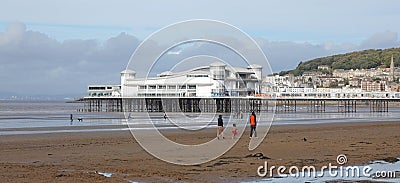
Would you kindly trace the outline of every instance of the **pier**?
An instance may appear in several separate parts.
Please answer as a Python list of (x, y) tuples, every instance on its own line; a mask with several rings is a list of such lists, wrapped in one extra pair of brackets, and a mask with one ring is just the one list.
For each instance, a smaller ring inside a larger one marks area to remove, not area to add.
[(328, 112), (326, 107), (334, 107), (338, 110), (330, 110), (329, 112), (348, 113), (356, 113), (359, 106), (368, 106), (370, 112), (389, 112), (390, 104), (399, 102), (400, 99), (382, 98), (295, 98), (280, 98), (274, 99), (270, 98), (248, 97), (215, 97), (203, 98), (195, 97), (191, 98), (187, 97), (180, 98), (148, 97), (132, 97), (128, 98), (116, 97), (86, 97), (78, 100), (78, 102), (84, 103), (82, 108), (77, 109), (78, 112), (188, 112), (199, 113), (197, 112), (218, 113), (245, 113), (254, 111), (259, 112), (266, 112), (291, 113), (302, 112), (319, 113)]
[(216, 112), (222, 113), (237, 112), (248, 112), (255, 111), (259, 112), (264, 111), (271, 111), (274, 105), (272, 100), (266, 100), (258, 98), (230, 98), (226, 97), (210, 98), (140, 98), (103, 97), (85, 97), (77, 101), (83, 103), (83, 108), (78, 109), (78, 112), (198, 112), (205, 112), (209, 113)]

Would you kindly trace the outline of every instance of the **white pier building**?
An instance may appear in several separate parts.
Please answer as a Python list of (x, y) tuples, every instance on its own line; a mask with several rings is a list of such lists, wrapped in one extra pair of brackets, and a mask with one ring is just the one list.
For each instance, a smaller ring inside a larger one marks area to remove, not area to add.
[(258, 65), (251, 65), (247, 68), (235, 67), (230, 67), (221, 62), (216, 62), (207, 66), (197, 67), (183, 72), (173, 73), (168, 71), (158, 74), (157, 77), (141, 78), (135, 78), (135, 71), (126, 70), (121, 73), (121, 86), (122, 96), (127, 97), (206, 97), (229, 96), (247, 96), (253, 94), (261, 93), (262, 71), (262, 67)]

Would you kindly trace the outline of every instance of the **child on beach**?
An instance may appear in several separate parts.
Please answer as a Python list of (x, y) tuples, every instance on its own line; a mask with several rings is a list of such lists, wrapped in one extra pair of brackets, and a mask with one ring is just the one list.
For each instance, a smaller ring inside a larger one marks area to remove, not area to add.
[(237, 128), (235, 123), (234, 122), (232, 129), (232, 139), (235, 139), (237, 134)]

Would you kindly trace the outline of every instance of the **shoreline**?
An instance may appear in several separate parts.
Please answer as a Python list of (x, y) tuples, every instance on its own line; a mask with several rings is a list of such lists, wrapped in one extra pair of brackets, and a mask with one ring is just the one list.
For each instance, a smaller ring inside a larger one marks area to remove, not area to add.
[[(347, 165), (364, 165), (371, 161), (384, 159), (390, 157), (400, 157), (400, 144), (399, 140), (400, 122), (351, 122), (308, 125), (272, 125), (269, 132), (261, 145), (252, 151), (248, 151), (249, 133), (247, 128), (241, 138), (233, 148), (219, 158), (200, 165), (190, 166), (173, 165), (160, 160), (147, 153), (134, 139), (129, 131), (108, 131), (102, 132), (11, 135), (0, 136), (0, 178), (6, 182), (22, 182), (26, 181), (53, 182), (96, 182), (123, 182), (128, 180), (150, 182), (158, 181), (165, 182), (183, 181), (188, 182), (223, 182), (261, 180), (262, 178), (257, 176), (257, 168), (263, 165), (265, 160), (271, 165), (280, 166), (294, 166), (311, 165), (319, 167), (336, 162), (336, 156), (340, 154), (346, 154), (348, 161)], [(183, 143), (192, 143), (209, 140), (215, 138), (215, 129), (209, 128), (194, 134), (185, 131), (171, 130), (163, 130), (164, 135)], [(261, 153), (270, 159), (259, 159), (248, 155), (257, 153)], [(95, 173), (96, 171), (114, 173), (110, 178)]]
[[(121, 113), (112, 113), (111, 115), (107, 116), (94, 117), (93, 115), (99, 115), (99, 113), (91, 113), (89, 116), (74, 114), (75, 119), (82, 117), (83, 121), (74, 120), (72, 123), (69, 119), (59, 118), (55, 118), (50, 115), (46, 115), (45, 120), (41, 120), (37, 119), (33, 120), (29, 118), (18, 120), (4, 120), (0, 115), (0, 136), (4, 135), (15, 134), (44, 133), (56, 133), (64, 131), (74, 132), (83, 131), (81, 132), (95, 131), (99, 129), (98, 131), (106, 131), (106, 129), (111, 129), (108, 131), (113, 131), (120, 130), (120, 128), (128, 128), (126, 118), (114, 117), (124, 115)], [(271, 125), (298, 125), (296, 124), (306, 125), (338, 123), (361, 122), (374, 122), (399, 121), (399, 112), (379, 113), (365, 113), (361, 112), (353, 113), (331, 113), (327, 112), (321, 113), (307, 113), (298, 112), (294, 113), (275, 113)], [(216, 123), (216, 119), (197, 119), (195, 124), (192, 120), (193, 116), (187, 116), (181, 125), (188, 127), (192, 126), (196, 129), (210, 125), (212, 129)], [(152, 127), (152, 123), (147, 120), (147, 114), (144, 115), (140, 113), (132, 113), (134, 117), (132, 123), (138, 127), (143, 129)], [(164, 120), (163, 113), (150, 113), (151, 118), (155, 125), (165, 129), (174, 127), (174, 124)], [(177, 114), (171, 114), (170, 119), (180, 119), (181, 116)], [(229, 114), (223, 114), (225, 121), (228, 121)], [(235, 122), (239, 125), (243, 125), (242, 122)], [(236, 120), (241, 120), (236, 118), (230, 118)], [(267, 126), (270, 122), (266, 122)], [(211, 123), (207, 121), (212, 120)]]
[[(128, 131), (132, 128), (127, 124), (94, 125), (89, 124), (87, 125), (58, 126), (40, 127), (33, 127), (11, 128), (0, 128), (0, 136), (9, 135), (22, 135), (37, 134), (60, 133), (69, 133), (104, 132), (108, 132), (121, 130)], [(313, 122), (305, 123), (291, 123), (291, 120), (286, 121), (286, 123), (278, 123), (273, 121), (270, 126), (271, 127), (285, 126), (298, 127), (314, 125), (322, 126), (337, 125), (342, 125), (344, 126), (360, 124), (381, 123), (400, 123), (400, 121), (396, 120), (368, 121), (362, 121), (364, 120), (356, 121), (356, 118), (354, 121), (346, 122), (335, 121), (329, 122), (321, 122), (311, 123)], [(172, 125), (157, 125), (158, 130), (168, 130), (175, 131), (182, 130), (178, 127), (175, 127)], [(147, 130), (153, 126), (150, 124), (140, 124), (137, 130)], [(217, 127), (216, 121), (215, 124), (210, 125), (204, 128), (206, 129), (212, 129)], [(2, 132), (10, 132), (7, 134), (2, 134)], [(309, 121), (305, 119), (299, 121)], [(12, 134), (12, 132), (16, 132), (16, 134)], [(24, 133), (17, 133), (19, 132), (26, 132)], [(248, 124), (246, 128), (249, 128)], [(324, 118), (320, 120), (325, 120)]]

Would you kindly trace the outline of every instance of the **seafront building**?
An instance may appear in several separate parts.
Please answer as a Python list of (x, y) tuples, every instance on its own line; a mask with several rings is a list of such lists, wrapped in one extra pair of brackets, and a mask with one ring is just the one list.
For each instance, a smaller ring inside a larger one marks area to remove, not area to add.
[(121, 72), (121, 85), (89, 85), (89, 96), (96, 97), (112, 96), (115, 97), (197, 97), (220, 97), (233, 96), (237, 97), (254, 96), (263, 93), (262, 88), (263, 75), (262, 74), (262, 67), (258, 65), (250, 65), (246, 68), (240, 67), (231, 67), (221, 62), (216, 62), (209, 65), (195, 68), (186, 71), (174, 73), (168, 71), (160, 73), (156, 77), (140, 78), (136, 78), (136, 72), (131, 70), (125, 70)]
[(80, 100), (84, 103), (82, 111), (99, 111), (112, 112), (121, 111), (140, 112), (144, 111), (159, 112), (219, 112), (223, 113), (228, 112), (233, 112), (268, 111), (269, 105), (267, 100), (261, 100), (260, 97), (265, 93), (263, 85), (263, 74), (262, 67), (258, 65), (250, 65), (246, 67), (232, 67), (220, 62), (216, 62), (209, 65), (194, 68), (180, 72), (172, 72), (168, 71), (160, 73), (153, 77), (143, 78), (137, 77), (135, 71), (131, 70), (125, 70), (121, 72), (121, 85), (90, 85), (88, 89), (90, 95)]

